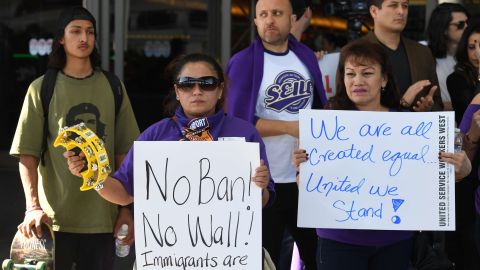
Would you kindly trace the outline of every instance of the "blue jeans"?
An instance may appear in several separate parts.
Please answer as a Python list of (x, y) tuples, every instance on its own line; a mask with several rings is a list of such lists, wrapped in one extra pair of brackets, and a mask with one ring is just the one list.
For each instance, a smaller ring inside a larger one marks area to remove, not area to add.
[(408, 270), (410, 263), (410, 258), (412, 247), (412, 239), (404, 240), (387, 246), (379, 247), (354, 245), (318, 237), (317, 252), (316, 258), (318, 270), (383, 270), (387, 269), (392, 270)]

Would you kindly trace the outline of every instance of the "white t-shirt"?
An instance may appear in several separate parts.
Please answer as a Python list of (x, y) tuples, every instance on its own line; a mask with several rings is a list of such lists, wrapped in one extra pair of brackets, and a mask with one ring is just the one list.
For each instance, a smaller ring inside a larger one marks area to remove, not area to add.
[[(301, 109), (307, 109), (311, 108), (313, 97), (314, 86), (309, 72), (306, 67), (291, 50), (283, 54), (277, 54), (270, 52), (264, 52), (264, 65), (263, 76), (257, 100), (255, 115), (259, 118), (273, 120), (294, 121), (298, 121), (298, 111)], [(270, 173), (273, 179), (277, 183), (288, 183), (295, 182), (296, 171), (292, 163), (292, 154), (298, 142), (297, 138), (287, 135), (280, 135), (278, 136), (271, 136), (262, 138), (265, 144), (267, 156), (269, 161)]]
[(451, 102), (451, 98), (449, 93), (448, 90), (446, 82), (448, 76), (452, 73), (453, 73), (456, 62), (453, 56), (449, 55), (448, 54), (446, 58), (436, 58), (436, 71), (438, 78), (441, 95), (442, 101), (445, 102)]

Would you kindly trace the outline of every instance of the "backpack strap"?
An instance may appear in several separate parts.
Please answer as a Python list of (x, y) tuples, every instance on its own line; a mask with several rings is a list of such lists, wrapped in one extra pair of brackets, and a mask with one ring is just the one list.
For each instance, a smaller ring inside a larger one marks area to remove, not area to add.
[[(40, 97), (43, 108), (44, 123), (43, 132), (43, 141), (41, 151), (41, 163), (44, 167), (45, 163), (44, 156), (47, 149), (47, 137), (49, 136), (48, 127), (48, 115), (50, 102), (53, 95), (55, 85), (57, 76), (59, 69), (48, 68), (46, 72), (42, 81)], [(122, 85), (120, 79), (113, 73), (103, 70), (102, 71), (106, 77), (109, 83), (114, 97), (115, 113), (115, 118), (116, 120), (122, 103), (123, 98), (123, 94)]]
[(113, 73), (108, 71), (102, 70), (102, 71), (107, 78), (111, 87), (112, 92), (114, 97), (115, 109), (115, 119), (116, 119), (120, 109), (122, 102), (123, 98), (123, 94), (122, 85), (120, 79)]
[(49, 68), (46, 72), (43, 79), (40, 91), (41, 91), (40, 96), (41, 101), (43, 109), (44, 122), (43, 129), (43, 140), (40, 157), (42, 165), (45, 165), (44, 155), (47, 150), (47, 137), (49, 136), (48, 127), (48, 116), (50, 101), (53, 95), (56, 79), (58, 73), (58, 69)]

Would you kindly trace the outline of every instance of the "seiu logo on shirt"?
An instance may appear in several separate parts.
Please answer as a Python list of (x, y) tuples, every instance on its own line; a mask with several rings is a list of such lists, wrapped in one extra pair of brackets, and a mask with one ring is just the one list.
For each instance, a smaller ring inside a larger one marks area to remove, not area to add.
[(294, 71), (288, 70), (281, 73), (275, 78), (275, 82), (266, 89), (265, 107), (278, 112), (285, 111), (295, 114), (301, 109), (305, 109), (309, 102), (313, 92), (313, 84), (311, 80), (307, 80), (300, 74)]

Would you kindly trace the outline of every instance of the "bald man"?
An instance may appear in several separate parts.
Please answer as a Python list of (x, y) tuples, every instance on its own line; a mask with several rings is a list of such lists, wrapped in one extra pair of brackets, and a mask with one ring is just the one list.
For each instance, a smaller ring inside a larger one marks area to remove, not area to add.
[(279, 255), (284, 231), (288, 230), (297, 244), (301, 258), (304, 262), (307, 269), (316, 269), (315, 257), (316, 247), (316, 238), (315, 229), (297, 228), (298, 188), (296, 184), (296, 170), (291, 161), (292, 153), (298, 143), (299, 128), (298, 123), (298, 113), (300, 109), (322, 108), (326, 101), (326, 97), (317, 60), (312, 50), (298, 41), (289, 33), (296, 18), (292, 13), (292, 7), (289, 0), (259, 0), (256, 5), (255, 18), (254, 20), (259, 37), (247, 48), (234, 55), (227, 65), (226, 71), (229, 78), (229, 91), (227, 99), (227, 110), (229, 114), (242, 118), (255, 124), (265, 143), (272, 177), (276, 184), (276, 200), (272, 207), (263, 210), (263, 244), (270, 254), (277, 268), (285, 266), (279, 266)]

